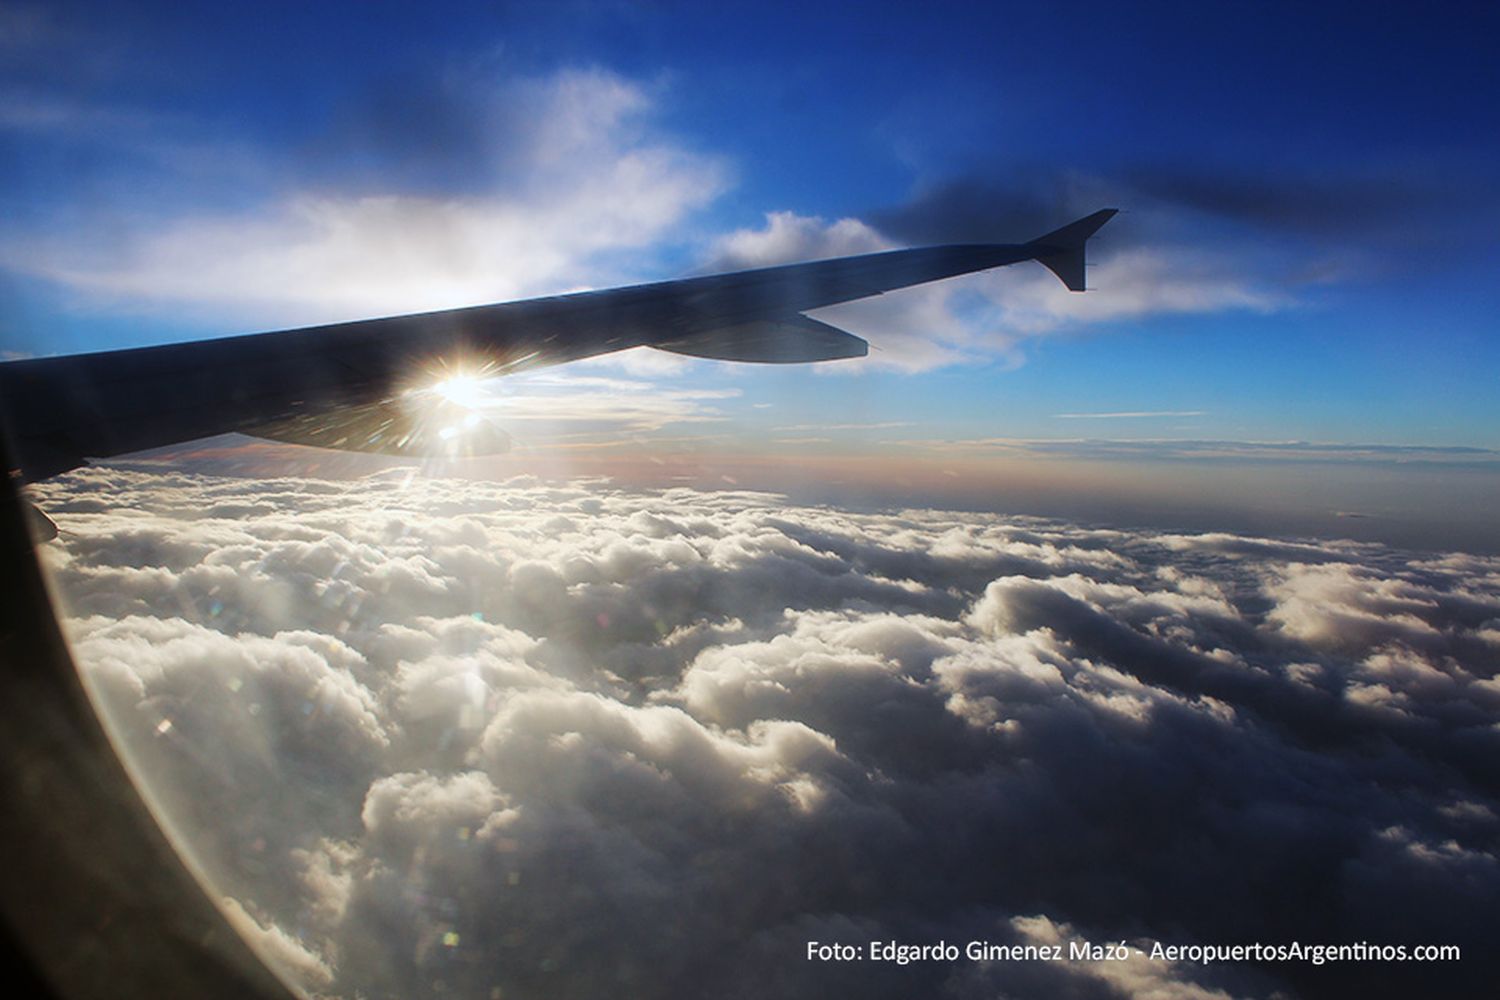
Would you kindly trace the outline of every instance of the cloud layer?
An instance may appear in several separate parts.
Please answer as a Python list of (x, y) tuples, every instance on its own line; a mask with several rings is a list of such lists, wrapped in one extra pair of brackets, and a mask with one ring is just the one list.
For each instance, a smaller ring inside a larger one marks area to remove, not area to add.
[[(252, 938), (306, 989), (331, 995), (596, 996), (1273, 996), (1477, 987), (1499, 895), (1500, 560), (1462, 555), (1420, 557), (1372, 545), (1092, 529), (1044, 520), (918, 510), (879, 514), (793, 506), (773, 495), (425, 480), (397, 471), (354, 482), (250, 481), (94, 468), (34, 488), (63, 533), (47, 550), (80, 663), (155, 793)], [(806, 941), (1033, 944), (1074, 939), (1179, 943), (1462, 943), (1461, 965), (1198, 965), (1134, 955), (1128, 962), (810, 963)]]

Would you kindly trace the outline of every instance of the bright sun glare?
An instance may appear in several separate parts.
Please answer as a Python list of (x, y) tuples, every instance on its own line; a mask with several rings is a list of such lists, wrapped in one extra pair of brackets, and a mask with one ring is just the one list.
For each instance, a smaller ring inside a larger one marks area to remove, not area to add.
[(446, 400), (466, 408), (476, 408), (485, 401), (484, 380), (474, 375), (461, 373), (446, 378), (432, 386), (432, 391)]

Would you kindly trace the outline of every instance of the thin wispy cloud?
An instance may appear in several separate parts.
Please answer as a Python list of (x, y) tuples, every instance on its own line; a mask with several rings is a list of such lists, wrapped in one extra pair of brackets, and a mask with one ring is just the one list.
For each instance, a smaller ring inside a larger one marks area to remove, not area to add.
[(1205, 415), (1207, 411), (1197, 410), (1182, 410), (1180, 411), (1130, 411), (1083, 413), (1061, 413), (1052, 415), (1054, 419), (1123, 419), (1189, 417)]
[[(972, 451), (995, 451), (1019, 454), (1114, 458), (1262, 459), (1295, 462), (1349, 462), (1469, 464), (1491, 467), (1500, 462), (1500, 449), (1458, 445), (1393, 445), (1389, 444), (1288, 441), (1243, 441), (1161, 437), (1151, 438), (1022, 438), (1018, 437), (922, 438), (888, 438), (889, 445), (955, 452)], [(1159, 414), (1078, 415), (1082, 417), (1153, 417)], [(1166, 413), (1159, 416), (1184, 416), (1192, 414)]]
[(873, 421), (865, 423), (812, 423), (778, 426), (773, 429), (779, 432), (819, 431), (823, 432), (836, 431), (855, 431), (880, 430), (912, 426), (912, 421)]
[[(588, 425), (593, 436), (616, 434), (653, 434), (673, 424), (717, 422), (729, 419), (721, 404), (743, 394), (739, 388), (703, 388), (686, 379), (664, 384), (649, 379), (578, 373), (577, 369), (519, 374), (482, 382), (474, 408), (499, 424), (517, 430), (523, 440), (538, 444), (575, 431), (581, 425)], [(601, 370), (596, 364), (586, 371)]]

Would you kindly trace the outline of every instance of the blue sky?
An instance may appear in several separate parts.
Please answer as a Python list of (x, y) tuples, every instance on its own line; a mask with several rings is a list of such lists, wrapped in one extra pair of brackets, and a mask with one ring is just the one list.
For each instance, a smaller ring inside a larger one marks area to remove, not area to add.
[[(486, 301), (901, 245), (964, 240), (1020, 241), (1105, 204), (1127, 210), (1098, 237), (1090, 293), (1071, 297), (1040, 269), (1024, 266), (827, 312), (875, 346), (870, 363), (773, 372), (629, 356), (584, 368), (591, 389), (547, 376), (505, 401), (522, 426), (590, 392), (589, 424), (529, 437), (534, 447), (608, 445), (621, 433), (667, 446), (932, 456), (935, 448), (1054, 453), (1070, 440), (1074, 458), (1124, 440), (1123, 457), (1187, 460), (1173, 441), (1243, 443), (1247, 460), (1268, 461), (1266, 442), (1403, 446), (1404, 451), (1314, 451), (1315, 460), (1491, 467), (1500, 448), (1500, 342), (1495, 338), (1500, 74), (1486, 44), (1500, 25), (1485, 7), (1292, 4), (594, 4), (298, 5), (7, 4), (0, 8), (1, 348), (18, 355), (92, 350)], [(614, 419), (595, 405), (602, 384), (656, 416)]]

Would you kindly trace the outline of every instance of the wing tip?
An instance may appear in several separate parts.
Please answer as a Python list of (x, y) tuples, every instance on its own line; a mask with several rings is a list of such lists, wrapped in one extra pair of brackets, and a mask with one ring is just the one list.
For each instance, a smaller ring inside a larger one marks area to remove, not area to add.
[(1033, 258), (1046, 267), (1060, 279), (1069, 290), (1079, 292), (1086, 290), (1085, 272), (1086, 268), (1085, 249), (1088, 239), (1119, 213), (1119, 209), (1104, 208), (1031, 241), (1026, 245), (1033, 250)]

